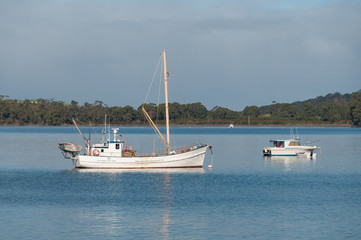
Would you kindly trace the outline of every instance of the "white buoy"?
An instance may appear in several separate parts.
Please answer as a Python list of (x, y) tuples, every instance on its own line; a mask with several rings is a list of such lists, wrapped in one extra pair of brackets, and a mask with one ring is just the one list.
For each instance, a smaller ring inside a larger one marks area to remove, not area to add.
[(208, 164), (208, 169), (212, 169), (213, 167), (214, 166), (210, 164), (209, 166)]

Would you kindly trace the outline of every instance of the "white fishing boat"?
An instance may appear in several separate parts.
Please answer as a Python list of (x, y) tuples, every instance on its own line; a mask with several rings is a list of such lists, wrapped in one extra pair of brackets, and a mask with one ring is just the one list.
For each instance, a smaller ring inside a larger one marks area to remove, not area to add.
[(110, 131), (108, 131), (108, 138), (105, 140), (102, 139), (101, 143), (97, 144), (90, 144), (90, 137), (86, 138), (77, 125), (73, 118), (73, 121), (78, 130), (82, 135), (86, 142), (86, 148), (84, 154), (80, 154), (79, 148), (74, 147), (70, 147), (65, 143), (60, 143), (59, 146), (65, 158), (72, 159), (75, 168), (109, 169), (139, 169), (162, 168), (202, 168), (206, 152), (207, 149), (211, 149), (212, 147), (206, 144), (197, 144), (179, 149), (171, 149), (170, 145), (169, 126), (168, 96), (167, 85), (167, 79), (168, 73), (166, 70), (166, 54), (164, 50), (162, 54), (163, 62), (164, 76), (165, 98), (166, 136), (166, 140), (143, 107), (141, 108), (146, 118), (155, 131), (160, 137), (166, 147), (166, 152), (158, 154), (153, 153), (148, 155), (137, 155), (137, 152), (133, 149), (124, 147), (124, 141), (120, 135), (120, 139), (117, 134), (119, 129), (114, 127), (112, 130), (112, 140), (110, 135)]
[(263, 155), (266, 156), (297, 156), (301, 157), (314, 158), (316, 157), (316, 153), (314, 151), (320, 147), (314, 146), (307, 146), (301, 145), (300, 140), (299, 138), (293, 138), (291, 139), (284, 139), (286, 140), (278, 139), (274, 139), (270, 140), (270, 147), (265, 147), (263, 150)]

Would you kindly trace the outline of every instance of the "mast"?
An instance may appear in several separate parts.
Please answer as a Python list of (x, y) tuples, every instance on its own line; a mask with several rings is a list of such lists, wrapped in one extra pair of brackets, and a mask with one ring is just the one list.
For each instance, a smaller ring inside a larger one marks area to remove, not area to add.
[(167, 73), (168, 75), (166, 68), (166, 54), (165, 50), (163, 50), (163, 54), (164, 70), (164, 77), (165, 95), (165, 102), (166, 120), (166, 124), (167, 142), (167, 153), (170, 154), (170, 145), (169, 128), (169, 116), (168, 99), (167, 81)]

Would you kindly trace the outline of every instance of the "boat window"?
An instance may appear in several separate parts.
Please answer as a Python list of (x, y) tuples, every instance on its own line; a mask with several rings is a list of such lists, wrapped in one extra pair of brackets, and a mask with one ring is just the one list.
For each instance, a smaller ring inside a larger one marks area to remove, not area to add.
[(289, 146), (300, 146), (300, 142), (290, 142)]
[(119, 144), (116, 144), (116, 149), (119, 149), (120, 148)]
[(276, 146), (277, 148), (277, 141), (275, 141), (273, 143), (275, 148)]
[(276, 147), (284, 147), (284, 141), (280, 141), (279, 143), (278, 141), (278, 146)]
[(101, 149), (101, 152), (104, 152), (104, 149)]

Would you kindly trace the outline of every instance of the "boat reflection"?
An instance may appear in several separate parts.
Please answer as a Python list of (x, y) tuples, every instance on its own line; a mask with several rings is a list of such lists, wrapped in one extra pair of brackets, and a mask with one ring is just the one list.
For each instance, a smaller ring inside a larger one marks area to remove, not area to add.
[(161, 173), (165, 174), (170, 173), (181, 173), (198, 174), (202, 174), (206, 172), (203, 168), (175, 168), (155, 169), (97, 169), (79, 168), (75, 168), (71, 171), (75, 172), (84, 173), (109, 173), (113, 174), (128, 173)]
[(306, 166), (314, 166), (316, 163), (316, 159), (304, 157), (284, 156), (271, 156), (269, 157), (264, 157), (266, 167), (267, 166), (275, 166), (279, 165), (284, 166), (284, 171), (288, 171), (292, 169), (300, 168)]
[[(172, 225), (175, 225), (172, 212), (173, 212), (174, 192), (172, 173), (204, 173), (204, 169), (156, 169), (136, 170), (96, 169), (74, 169), (73, 171), (79, 172), (102, 173), (108, 173), (143, 172), (152, 173), (154, 172), (163, 173), (153, 179), (160, 181), (154, 185), (159, 196), (155, 197), (153, 195), (149, 197), (150, 201), (156, 201), (155, 204), (160, 203), (160, 208), (155, 211), (153, 209), (147, 208), (136, 207), (132, 213), (128, 213), (122, 209), (126, 209), (128, 205), (119, 203), (109, 207), (109, 206), (92, 209), (88, 211), (81, 211), (79, 217), (85, 221), (98, 224), (104, 223), (101, 230), (107, 234), (121, 234), (121, 232), (133, 231), (137, 234), (142, 234), (145, 232), (151, 232), (156, 231), (157, 239), (161, 239), (166, 240), (171, 239), (171, 234), (170, 229)], [(91, 228), (89, 231), (93, 234), (97, 234), (94, 232), (100, 230), (97, 228)], [(120, 191), (120, 193), (127, 194), (127, 191)], [(130, 207), (134, 207), (132, 203)]]
[(162, 225), (160, 230), (160, 234), (162, 237), (162, 239), (169, 239), (169, 233), (170, 219), (171, 207), (172, 199), (173, 193), (172, 195), (173, 189), (171, 183), (171, 175), (172, 174), (168, 173), (164, 175), (163, 182), (162, 186), (163, 190), (162, 192), (164, 201), (164, 208), (162, 218)]

